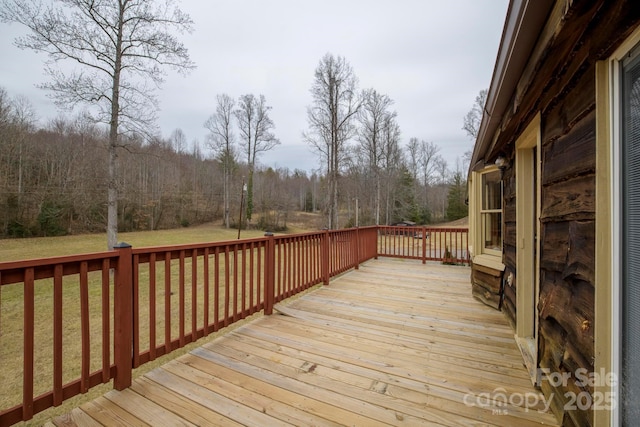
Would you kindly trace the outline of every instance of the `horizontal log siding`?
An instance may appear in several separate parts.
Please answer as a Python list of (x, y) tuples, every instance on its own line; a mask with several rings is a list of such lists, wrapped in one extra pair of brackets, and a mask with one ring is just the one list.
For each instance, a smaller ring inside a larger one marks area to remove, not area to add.
[[(503, 118), (495, 142), (487, 156), (489, 161), (505, 154), (514, 165), (515, 141), (536, 114), (541, 112), (542, 152), (541, 248), (539, 317), (539, 365), (553, 372), (574, 374), (577, 368), (593, 369), (594, 345), (593, 325), (594, 317), (595, 202), (595, 65), (597, 61), (607, 59), (640, 23), (640, 4), (635, 1), (598, 2), (572, 2), (569, 6), (558, 4), (550, 16), (518, 84), (518, 88)], [(505, 266), (505, 280), (512, 274), (515, 280), (513, 286), (505, 284), (503, 310), (512, 322), (516, 315), (517, 272), (515, 267), (515, 186), (513, 171), (507, 168), (505, 175), (504, 215), (505, 235), (503, 259)], [(565, 425), (593, 425), (593, 411), (565, 411), (565, 392), (593, 391), (579, 388), (572, 379), (565, 387), (553, 388), (547, 380), (541, 383), (546, 396), (555, 395), (553, 407)]]
[[(539, 314), (540, 318), (539, 345), (539, 362), (541, 368), (568, 375), (566, 383), (555, 386), (550, 381), (543, 381), (542, 387), (545, 394), (559, 396), (554, 405), (557, 412), (567, 424), (593, 425), (592, 411), (566, 410), (567, 393), (593, 392), (592, 388), (576, 386), (576, 373), (578, 369), (593, 371), (594, 351), (594, 328), (595, 296), (593, 266), (595, 254), (595, 95), (592, 73), (586, 73), (575, 86), (581, 89), (579, 96), (567, 96), (564, 102), (560, 102), (544, 116), (542, 160), (541, 242)], [(585, 87), (584, 81), (591, 83)]]

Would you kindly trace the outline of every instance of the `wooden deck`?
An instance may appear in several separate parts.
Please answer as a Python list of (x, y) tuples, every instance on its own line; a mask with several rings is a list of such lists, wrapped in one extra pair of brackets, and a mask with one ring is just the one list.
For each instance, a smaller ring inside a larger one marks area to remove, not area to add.
[(501, 313), (478, 302), (471, 297), (468, 268), (396, 259), (383, 259), (370, 262), (332, 281), (330, 286), (319, 289), (291, 302), (277, 306), (278, 314), (257, 319), (135, 380), (131, 388), (121, 392), (113, 391), (53, 421), (55, 425), (189, 425), (312, 426), (347, 425), (368, 426), (391, 425), (558, 425), (554, 416), (540, 411), (544, 397), (531, 386), (510, 329)]

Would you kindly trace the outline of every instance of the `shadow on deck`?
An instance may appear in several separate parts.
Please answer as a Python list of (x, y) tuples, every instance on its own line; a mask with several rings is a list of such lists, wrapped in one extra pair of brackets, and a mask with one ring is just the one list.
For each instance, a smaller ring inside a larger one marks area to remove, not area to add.
[(476, 301), (471, 295), (468, 268), (396, 259), (382, 259), (364, 263), (360, 268), (335, 279), (328, 285), (291, 302), (276, 306), (277, 314), (260, 318), (204, 345), (136, 379), (131, 388), (120, 392), (114, 390), (51, 422), (55, 425), (241, 425), (264, 426), (289, 425), (352, 425), (365, 426), (388, 425), (558, 425), (554, 416), (544, 410), (545, 397), (531, 386), (511, 330), (502, 314)]

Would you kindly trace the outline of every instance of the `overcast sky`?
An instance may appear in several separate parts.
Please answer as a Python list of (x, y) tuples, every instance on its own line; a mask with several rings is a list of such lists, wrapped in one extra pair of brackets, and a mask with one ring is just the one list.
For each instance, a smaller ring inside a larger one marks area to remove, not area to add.
[[(373, 88), (391, 98), (398, 115), (403, 147), (411, 137), (432, 141), (440, 147), (440, 152), (453, 170), (457, 158), (472, 147), (472, 142), (462, 129), (463, 120), (479, 91), (489, 86), (508, 5), (508, 0), (321, 0), (183, 0), (180, 7), (194, 19), (195, 32), (181, 37), (197, 67), (186, 77), (170, 72), (159, 94), (161, 106), (159, 125), (163, 135), (168, 137), (175, 128), (183, 129), (190, 144), (196, 139), (203, 146), (208, 132), (202, 125), (215, 109), (215, 96), (224, 92), (235, 98), (248, 93), (265, 95), (281, 145), (258, 159), (263, 165), (311, 170), (319, 167), (318, 159), (301, 137), (307, 126), (306, 108), (311, 102), (310, 90), (315, 69), (326, 52), (345, 57), (358, 77), (360, 88)], [(24, 30), (17, 25), (0, 24), (0, 86), (6, 89), (10, 96), (24, 95), (33, 103), (42, 124), (58, 114), (44, 91), (34, 86), (47, 78), (43, 73), (44, 55), (17, 49), (12, 40)]]

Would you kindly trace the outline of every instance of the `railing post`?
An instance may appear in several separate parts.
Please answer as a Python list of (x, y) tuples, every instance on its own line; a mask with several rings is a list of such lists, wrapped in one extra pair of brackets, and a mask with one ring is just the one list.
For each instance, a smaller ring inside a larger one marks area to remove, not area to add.
[(329, 259), (330, 255), (329, 230), (325, 228), (323, 235), (321, 249), (321, 264), (323, 283), (325, 285), (329, 285), (330, 275), (329, 269), (330, 263)]
[(114, 389), (121, 390), (128, 388), (131, 384), (132, 380), (132, 359), (133, 301), (132, 258), (132, 246), (123, 242), (118, 244), (113, 248), (119, 252), (117, 267), (115, 278), (114, 303), (114, 359), (116, 370), (114, 381)]
[(353, 246), (354, 247), (353, 252), (354, 250), (355, 259), (355, 263), (354, 267), (357, 271), (359, 269), (360, 259), (360, 255), (359, 251), (360, 243), (359, 229), (360, 228), (356, 227), (355, 232), (355, 242)]
[(427, 229), (423, 225), (422, 230), (422, 264), (426, 264), (426, 253), (427, 235)]
[(265, 249), (265, 278), (264, 315), (271, 315), (273, 312), (273, 308), (275, 300), (275, 272), (276, 268), (275, 261), (275, 241), (273, 233), (267, 232), (264, 236), (268, 238)]

